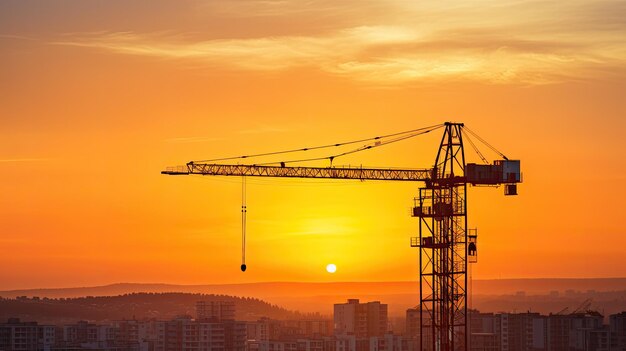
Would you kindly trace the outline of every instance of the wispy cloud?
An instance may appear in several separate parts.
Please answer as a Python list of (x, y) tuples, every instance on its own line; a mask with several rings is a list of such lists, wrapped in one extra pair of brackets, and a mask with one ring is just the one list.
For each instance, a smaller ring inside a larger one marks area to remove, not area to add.
[[(478, 7), (460, 0), (457, 7), (428, 6), (406, 6), (393, 24), (369, 24), (342, 28), (313, 35), (284, 35), (222, 39), (186, 40), (180, 36), (150, 33), (122, 32), (99, 33), (72, 37), (54, 44), (102, 49), (121, 54), (149, 56), (177, 60), (194, 60), (207, 66), (241, 70), (274, 72), (303, 67), (318, 69), (327, 73), (376, 84), (389, 85), (431, 80), (470, 80), (494, 83), (512, 83), (539, 84), (592, 77), (608, 67), (626, 67), (626, 45), (618, 34), (626, 29), (626, 22), (614, 12), (622, 13), (626, 7), (603, 2), (591, 8), (578, 1), (557, 7), (533, 3), (527, 5), (514, 2), (503, 4), (484, 1)], [(297, 10), (282, 1), (241, 1), (238, 6), (262, 7), (273, 16), (280, 16)], [(411, 16), (431, 20), (423, 22), (411, 20)], [(581, 16), (584, 9), (589, 10), (590, 16)], [(554, 21), (556, 15), (562, 16), (562, 20)], [(395, 2), (394, 11), (401, 7)], [(479, 17), (484, 24), (475, 21)]]
[(20, 35), (6, 34), (0, 34), (0, 38), (7, 39), (23, 40), (34, 41), (38, 39)]
[(19, 162), (33, 162), (46, 161), (51, 160), (48, 158), (13, 158), (9, 159), (0, 159), (0, 163)]
[(356, 56), (362, 49), (374, 45), (398, 43), (410, 41), (413, 37), (408, 31), (402, 28), (384, 27), (356, 27), (342, 30), (329, 36), (289, 36), (243, 39), (222, 39), (194, 42), (175, 41), (167, 37), (156, 37), (152, 35), (124, 32), (89, 35), (72, 40), (55, 42), (55, 44), (97, 48), (125, 54), (152, 56), (173, 59), (199, 59), (209, 63), (234, 66), (245, 69), (256, 70), (279, 70), (302, 66), (324, 66)]

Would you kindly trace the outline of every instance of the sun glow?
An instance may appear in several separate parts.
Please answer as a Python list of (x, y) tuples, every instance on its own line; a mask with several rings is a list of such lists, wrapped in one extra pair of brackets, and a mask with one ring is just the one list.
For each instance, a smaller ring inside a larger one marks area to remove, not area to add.
[(331, 273), (335, 273), (337, 268), (335, 264), (334, 264), (331, 263), (326, 266), (326, 270), (327, 272), (333, 274)]

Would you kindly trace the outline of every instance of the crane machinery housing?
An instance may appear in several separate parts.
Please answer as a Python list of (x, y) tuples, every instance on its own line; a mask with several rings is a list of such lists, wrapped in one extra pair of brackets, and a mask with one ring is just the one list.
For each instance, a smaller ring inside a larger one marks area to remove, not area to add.
[[(517, 195), (517, 184), (522, 181), (519, 160), (510, 160), (462, 123), (447, 122), (441, 125), (351, 142), (271, 153), (201, 161), (192, 161), (183, 166), (168, 168), (160, 173), (168, 175), (192, 175), (278, 177), (399, 181), (425, 182), (414, 201), (412, 215), (419, 219), (419, 236), (411, 238), (411, 246), (419, 249), (419, 265), (420, 351), (469, 351), (468, 289), (468, 264), (476, 260), (476, 235), (469, 234), (467, 218), (467, 184), (475, 185), (504, 186), (505, 195)], [(443, 127), (444, 131), (432, 168), (416, 169), (350, 167), (332, 167), (334, 158), (355, 152), (366, 150), (426, 133)], [(367, 141), (371, 143), (354, 150), (327, 157), (266, 164), (224, 164), (219, 162), (230, 160), (339, 146)], [(470, 134), (502, 157), (490, 164), (471, 140)], [(464, 137), (478, 154), (485, 164), (466, 163), (464, 144)], [(287, 163), (313, 160), (328, 159), (331, 163), (329, 167), (288, 166)]]

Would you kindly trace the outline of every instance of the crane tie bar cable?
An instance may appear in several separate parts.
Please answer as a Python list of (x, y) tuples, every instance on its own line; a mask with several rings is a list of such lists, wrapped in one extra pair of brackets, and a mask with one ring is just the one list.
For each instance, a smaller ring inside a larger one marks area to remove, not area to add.
[(462, 130), (462, 133), (465, 138), (465, 140), (467, 140), (473, 149), (485, 164), (489, 164), (489, 162), (484, 156), (477, 146), (474, 143), (470, 137), (469, 134)]
[(210, 162), (231, 160), (240, 159), (245, 159), (255, 157), (267, 156), (290, 153), (308, 151), (327, 148), (344, 146), (362, 142), (374, 141), (382, 139), (421, 131), (433, 128), (435, 129), (444, 125), (442, 124), (426, 127), (395, 133), (369, 138), (350, 141), (339, 143), (310, 147), (271, 152), (248, 155), (220, 158), (201, 160), (194, 160), (194, 162)]
[(504, 160), (508, 160), (508, 159), (505, 155), (490, 144), (487, 142), (477, 134), (470, 129), (469, 129), (466, 125), (464, 129), (468, 131), (470, 133), (485, 145), (500, 156), (503, 157)]
[[(443, 125), (436, 125), (438, 126), (427, 127), (431, 129), (423, 128), (422, 127), (422, 131), (407, 135), (404, 135), (397, 138), (382, 142), (377, 140), (374, 144), (365, 145), (356, 149), (333, 155), (329, 156), (317, 157), (313, 158), (292, 160), (277, 162), (273, 162), (259, 163), (254, 165), (266, 165), (279, 164), (282, 166), (289, 163), (305, 162), (323, 160), (330, 160), (331, 164), (333, 160), (339, 157), (363, 151), (386, 145), (407, 139), (420, 135), (428, 133), (437, 129), (443, 127)], [(401, 133), (396, 133), (397, 136)], [(372, 139), (366, 139), (369, 140), (374, 140)]]

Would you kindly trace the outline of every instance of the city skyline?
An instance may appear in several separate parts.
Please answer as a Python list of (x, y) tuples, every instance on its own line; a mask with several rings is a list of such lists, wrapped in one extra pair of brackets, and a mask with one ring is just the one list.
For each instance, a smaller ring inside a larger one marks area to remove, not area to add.
[[(573, 1), (565, 3), (472, 2), (459, 1), (448, 4), (413, 4), (403, 1), (329, 2), (238, 1), (230, 3), (158, 0), (147, 3), (32, 2), (8, 1), (0, 4), (0, 81), (0, 171), (0, 267), (0, 290), (54, 287), (94, 286), (122, 282), (187, 284), (240, 283), (275, 281), (416, 281), (418, 276), (417, 253), (408, 239), (417, 235), (418, 221), (409, 214), (418, 185), (350, 181), (329, 182), (279, 179), (247, 179), (247, 272), (241, 273), (241, 179), (208, 177), (173, 178), (158, 174), (163, 168), (191, 161), (314, 146), (376, 136), (453, 121), (463, 122), (512, 159), (522, 159), (523, 180), (516, 198), (505, 198), (500, 189), (469, 189), (468, 228), (479, 228), (479, 264), (472, 266), (474, 279), (523, 278), (626, 277), (626, 234), (619, 219), (623, 209), (626, 140), (621, 135), (625, 129), (626, 53), (626, 5), (609, 1)], [(340, 164), (419, 168), (433, 167), (439, 133), (344, 158)], [(486, 152), (490, 161), (499, 156)]]
[[(362, 301), (350, 298), (346, 302), (334, 303), (334, 312), (330, 317), (317, 315), (292, 315), (286, 318), (273, 318), (265, 316), (254, 316), (238, 311), (238, 304), (247, 300), (215, 295), (192, 295), (195, 299), (195, 312), (190, 312), (190, 299), (186, 307), (176, 302), (178, 308), (188, 308), (184, 313), (167, 317), (143, 316), (128, 318), (107, 318), (103, 321), (82, 320), (69, 322), (50, 322), (24, 321), (14, 317), (0, 323), (0, 347), (9, 350), (35, 350), (50, 351), (71, 349), (102, 350), (153, 350), (157, 351), (180, 350), (233, 351), (237, 350), (264, 351), (409, 351), (430, 350), (429, 346), (419, 347), (421, 339), (433, 341), (428, 329), (419, 328), (420, 321), (423, 317), (419, 309), (411, 308), (407, 309), (403, 320), (389, 318), (387, 304), (382, 301)], [(480, 351), (619, 351), (626, 347), (626, 311), (605, 315), (591, 309), (587, 301), (571, 311), (565, 309), (555, 313), (545, 314), (534, 312), (485, 312), (471, 310), (471, 350)], [(135, 296), (127, 295), (122, 298), (136, 302), (140, 300)], [(115, 306), (108, 304), (103, 316)], [(17, 298), (24, 301), (29, 298)]]

